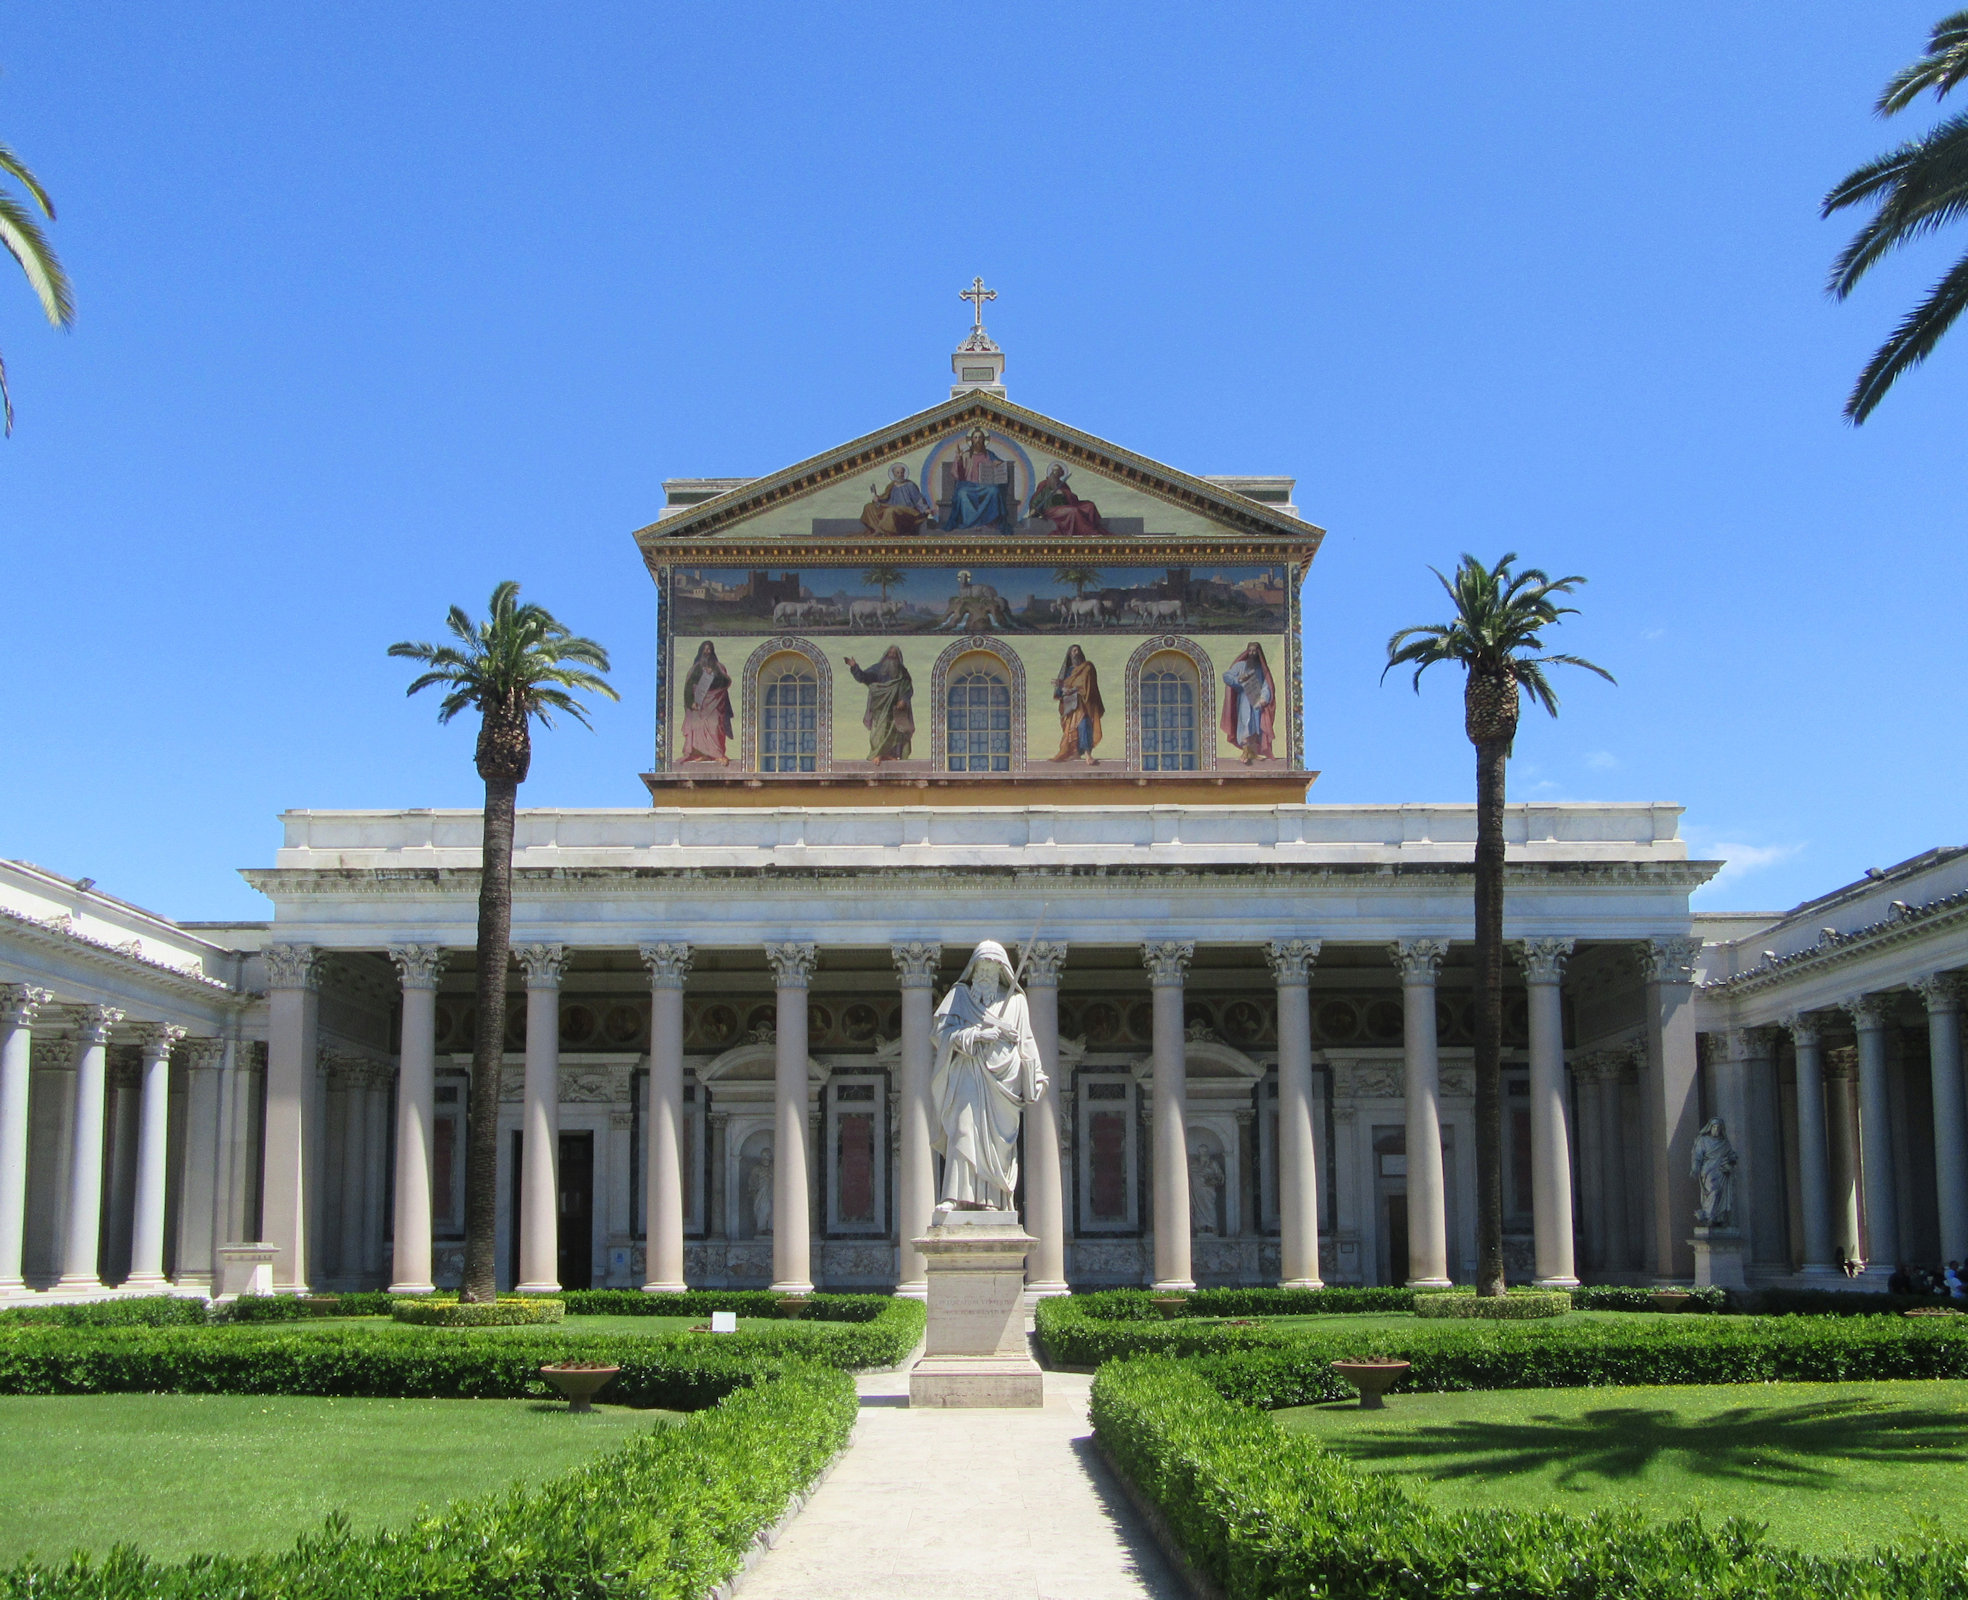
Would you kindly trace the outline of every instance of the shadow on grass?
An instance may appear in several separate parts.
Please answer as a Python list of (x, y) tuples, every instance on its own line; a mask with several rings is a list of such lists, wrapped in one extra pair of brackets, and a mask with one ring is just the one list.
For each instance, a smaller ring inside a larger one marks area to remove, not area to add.
[(1802, 1488), (1834, 1486), (1844, 1462), (1956, 1465), (1968, 1463), (1963, 1417), (1951, 1411), (1930, 1412), (1851, 1397), (1776, 1409), (1742, 1407), (1689, 1419), (1668, 1408), (1608, 1407), (1573, 1416), (1536, 1416), (1517, 1421), (1468, 1421), (1424, 1425), (1399, 1433), (1323, 1437), (1320, 1442), (1357, 1463), (1408, 1467), (1440, 1480), (1544, 1471), (1556, 1467), (1555, 1481), (1562, 1487), (1587, 1487), (1586, 1479), (1633, 1480), (1671, 1458), (1674, 1467), (1696, 1477)]

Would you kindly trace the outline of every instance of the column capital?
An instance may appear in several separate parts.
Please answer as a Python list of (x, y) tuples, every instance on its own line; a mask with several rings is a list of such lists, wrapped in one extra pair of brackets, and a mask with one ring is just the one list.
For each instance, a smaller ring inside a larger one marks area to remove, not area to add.
[(942, 948), (938, 942), (911, 941), (892, 943), (889, 948), (901, 988), (932, 988), (940, 965)]
[(1862, 1033), (1884, 1029), (1890, 1022), (1890, 1008), (1887, 997), (1879, 993), (1864, 993), (1845, 998), (1838, 1004), (1850, 1016), (1856, 1029)]
[(31, 1025), (37, 1012), (51, 1003), (53, 996), (50, 990), (26, 984), (7, 983), (0, 985), (0, 1023), (13, 1027)]
[(1818, 1015), (1811, 1012), (1796, 1011), (1785, 1014), (1780, 1025), (1791, 1033), (1794, 1043), (1803, 1048), (1813, 1047), (1819, 1042), (1822, 1030)]
[(1180, 987), (1184, 981), (1185, 972), (1194, 954), (1194, 942), (1183, 940), (1145, 941), (1141, 948), (1143, 962), (1149, 973), (1152, 987)]
[(1267, 941), (1265, 947), (1266, 959), (1273, 972), (1275, 982), (1280, 985), (1299, 985), (1307, 982), (1322, 947), (1322, 941), (1314, 938), (1286, 938)]
[(1389, 943), (1388, 950), (1404, 984), (1434, 984), (1441, 965), (1450, 947), (1450, 941), (1441, 938), (1419, 937), (1398, 939)]
[(1964, 973), (1950, 971), (1934, 973), (1916, 980), (1909, 986), (1922, 996), (1929, 1014), (1941, 1014), (1957, 1012), (1961, 1009)]
[(512, 955), (525, 969), (525, 984), (528, 989), (558, 990), (566, 962), (566, 948), (559, 943), (537, 942), (513, 947)]
[(269, 988), (311, 990), (317, 988), (320, 952), (314, 945), (278, 943), (265, 946), (261, 952), (268, 976)]
[(1568, 938), (1545, 937), (1522, 940), (1513, 946), (1513, 952), (1527, 982), (1533, 984), (1554, 984), (1561, 981), (1566, 962), (1575, 947), (1575, 941)]
[(188, 1028), (175, 1025), (149, 1023), (139, 1025), (136, 1031), (143, 1058), (146, 1063), (166, 1058), (174, 1045), (188, 1035)]
[(78, 1041), (71, 1034), (43, 1035), (32, 1040), (32, 1065), (39, 1068), (59, 1070), (74, 1067)]
[(1766, 1025), (1729, 1029), (1726, 1034), (1727, 1059), (1733, 1062), (1742, 1062), (1771, 1059), (1776, 1049), (1778, 1029)]
[(1648, 982), (1674, 985), (1692, 984), (1703, 941), (1694, 935), (1652, 939), (1642, 948), (1641, 955), (1643, 970)]
[(123, 1010), (100, 1005), (88, 1005), (73, 1007), (71, 1014), (79, 1042), (85, 1047), (106, 1046), (111, 1030), (125, 1019)]
[(652, 988), (681, 990), (685, 985), (693, 959), (693, 949), (688, 943), (677, 941), (659, 941), (639, 945), (640, 958), (650, 971)]
[(226, 1044), (222, 1038), (197, 1036), (189, 1038), (185, 1044), (185, 1058), (188, 1070), (217, 1070), (222, 1069)]
[(443, 947), (423, 945), (390, 945), (387, 953), (399, 970), (402, 988), (408, 990), (435, 990), (439, 984), (448, 953)]
[(1063, 941), (1036, 941), (1028, 948), (1024, 981), (1028, 986), (1057, 987), (1067, 957), (1068, 947)]
[(780, 988), (807, 988), (817, 963), (817, 947), (811, 942), (788, 941), (768, 944), (764, 947), (766, 956), (774, 971), (776, 986)]

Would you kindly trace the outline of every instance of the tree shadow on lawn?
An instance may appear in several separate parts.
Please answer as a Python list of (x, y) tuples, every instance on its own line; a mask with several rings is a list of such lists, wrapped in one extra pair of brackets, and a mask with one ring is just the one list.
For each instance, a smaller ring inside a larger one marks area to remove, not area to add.
[(1361, 1464), (1405, 1465), (1438, 1480), (1542, 1471), (1555, 1466), (1559, 1487), (1585, 1487), (1584, 1479), (1634, 1480), (1668, 1458), (1692, 1476), (1800, 1488), (1829, 1488), (1839, 1482), (1845, 1462), (1954, 1465), (1968, 1463), (1962, 1414), (1951, 1411), (1925, 1411), (1858, 1398), (1843, 1398), (1776, 1409), (1742, 1407), (1689, 1419), (1666, 1407), (1608, 1407), (1573, 1416), (1536, 1416), (1513, 1422), (1474, 1420), (1419, 1426), (1407, 1432), (1321, 1439), (1322, 1444)]

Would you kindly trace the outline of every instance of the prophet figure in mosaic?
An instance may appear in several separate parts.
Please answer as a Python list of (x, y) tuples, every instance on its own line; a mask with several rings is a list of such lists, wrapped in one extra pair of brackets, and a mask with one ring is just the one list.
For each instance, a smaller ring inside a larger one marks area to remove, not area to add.
[(1244, 763), (1272, 757), (1276, 691), (1261, 645), (1252, 641), (1223, 674), (1224, 692), (1221, 727), (1224, 737), (1241, 752)]
[(908, 760), (915, 728), (912, 709), (913, 683), (898, 645), (890, 645), (880, 660), (871, 668), (863, 669), (851, 655), (844, 660), (855, 680), (868, 688), (867, 704), (862, 721), (869, 734), (869, 761)]
[(1031, 496), (1027, 510), (1028, 517), (1048, 519), (1057, 534), (1069, 537), (1091, 537), (1107, 534), (1096, 504), (1077, 496), (1067, 483), (1068, 471), (1062, 463), (1054, 463)]
[(1007, 532), (1013, 527), (1009, 497), (1012, 465), (990, 450), (987, 431), (980, 426), (969, 433), (954, 460), (955, 480), (950, 504), (941, 525), (945, 531), (995, 526)]
[(1058, 703), (1062, 734), (1059, 750), (1050, 760), (1058, 762), (1077, 758), (1089, 765), (1094, 764), (1093, 751), (1102, 737), (1101, 721), (1104, 711), (1097, 671), (1077, 643), (1069, 646), (1060, 674), (1053, 681), (1053, 696)]
[(1018, 1173), (1018, 1142), (1022, 1109), (1042, 1096), (1047, 1084), (1026, 1003), (1005, 948), (994, 940), (980, 941), (959, 980), (945, 996), (934, 1014), (935, 1061), (930, 1086), (935, 1123), (933, 1146), (945, 1159), (939, 1209), (1011, 1209)]
[(732, 731), (732, 713), (729, 691), (732, 679), (716, 655), (713, 642), (704, 641), (686, 674), (683, 687), (684, 713), (681, 730), (683, 746), (680, 761), (710, 760), (722, 766), (730, 765), (726, 750)]
[(923, 490), (909, 479), (907, 466), (897, 463), (888, 468), (888, 483), (871, 486), (871, 499), (863, 509), (861, 516), (862, 525), (870, 534), (882, 537), (909, 537), (917, 535), (925, 524), (934, 520), (934, 507)]

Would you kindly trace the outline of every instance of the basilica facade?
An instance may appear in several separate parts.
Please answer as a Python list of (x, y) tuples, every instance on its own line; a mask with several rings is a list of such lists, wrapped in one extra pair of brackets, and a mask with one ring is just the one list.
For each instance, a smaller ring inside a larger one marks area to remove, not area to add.
[[(932, 1007), (982, 937), (1014, 951), (1052, 1089), (1025, 1113), (1018, 1207), (1034, 1237), (1029, 1286), (1467, 1282), (1474, 1272), (1470, 805), (1318, 806), (1298, 645), (1322, 531), (1298, 515), (1292, 477), (1194, 477), (1015, 405), (981, 318), (954, 356), (948, 400), (764, 478), (675, 480), (634, 548), (654, 587), (660, 701), (644, 807), (520, 812), (499, 1170), (502, 1285), (923, 1290), (919, 1253), (938, 1181), (927, 1099)], [(245, 872), (271, 906), (264, 924), (176, 924), (21, 863), (0, 869), (0, 1295), (446, 1286), (461, 1273), (466, 1091), (473, 1041), (480, 816), (475, 811), (290, 811), (271, 859)], [(1947, 852), (1833, 906), (1807, 937), (1780, 918), (1695, 916), (1688, 898), (1720, 865), (1690, 859), (1671, 804), (1526, 804), (1509, 808), (1504, 1160), (1507, 1266), (1519, 1281), (1686, 1281), (1696, 1273), (1694, 1143), (1719, 1117), (1741, 1161), (1734, 1229), (1748, 1276), (1768, 1282), (1968, 1245), (1953, 969), (1968, 966), (1968, 885)]]

